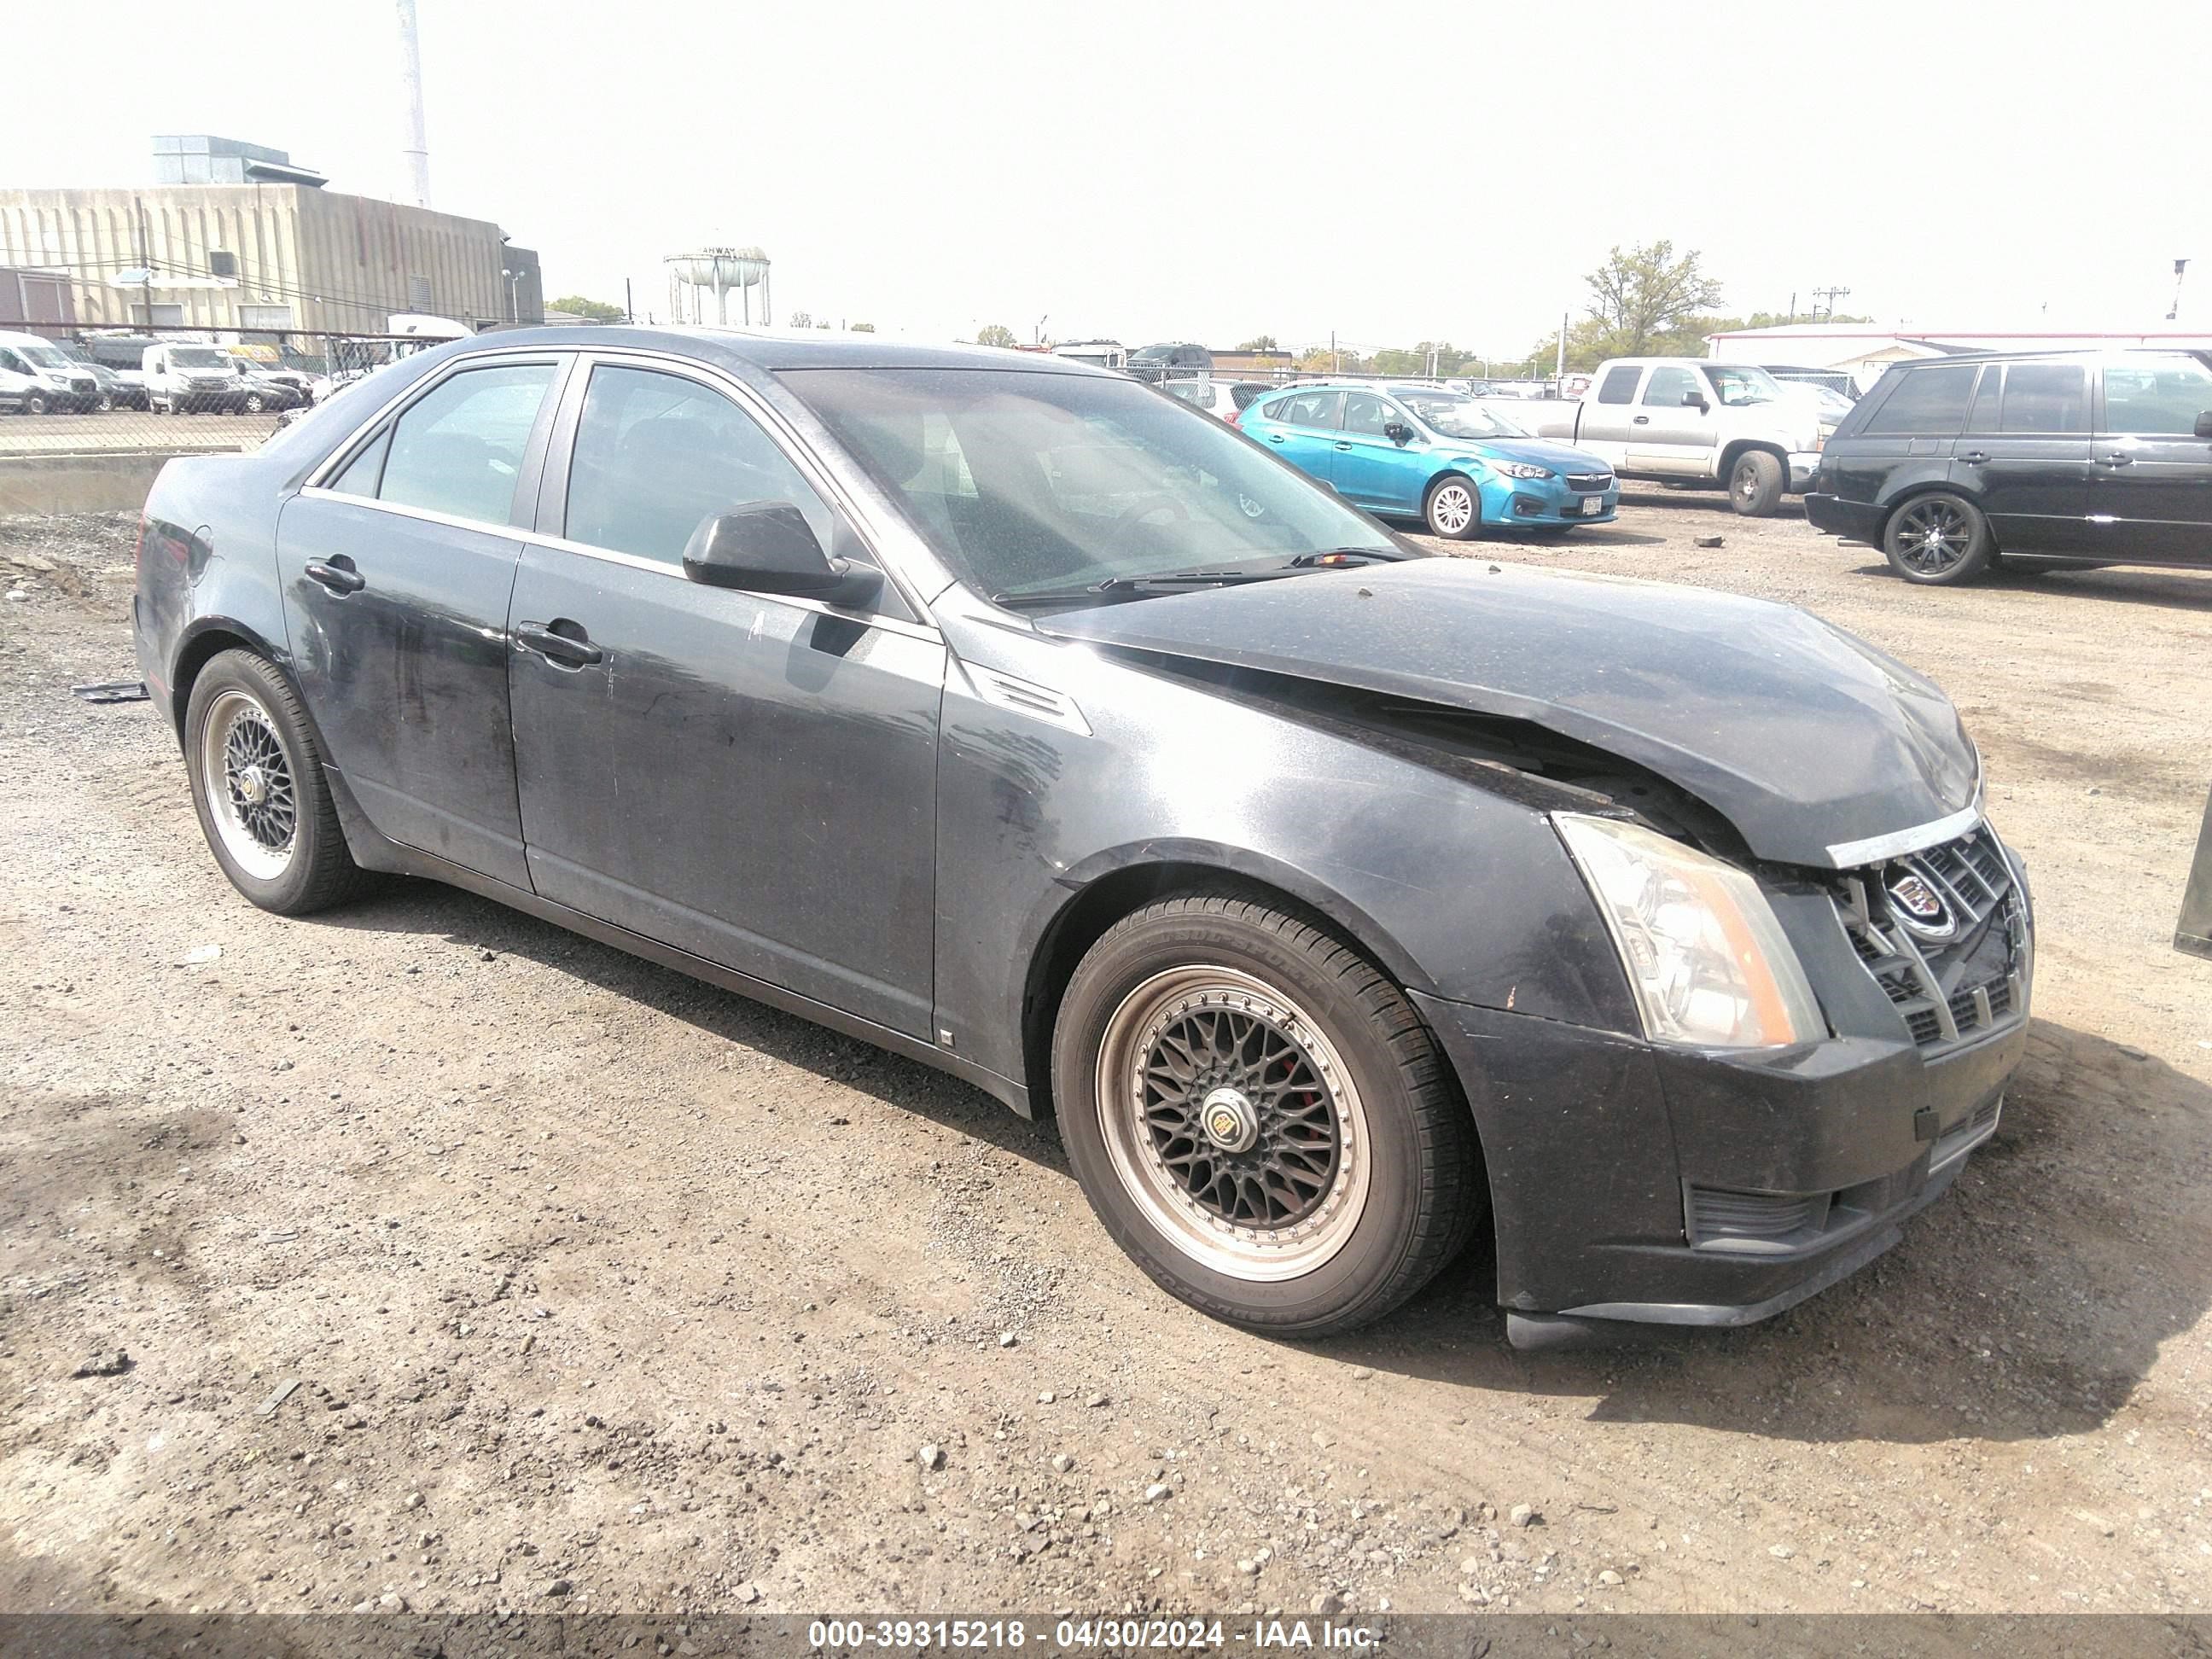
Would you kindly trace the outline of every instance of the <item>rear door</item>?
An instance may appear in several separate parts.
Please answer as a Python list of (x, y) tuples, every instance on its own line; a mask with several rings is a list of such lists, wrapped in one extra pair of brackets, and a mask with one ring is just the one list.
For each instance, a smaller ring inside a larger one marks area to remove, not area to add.
[(1309, 476), (1333, 484), (1335, 445), (1341, 434), (1340, 422), (1344, 393), (1329, 390), (1316, 390), (1271, 403), (1267, 410), (1273, 424), (1260, 435), (1273, 448)]
[[(1983, 367), (1966, 424), (1953, 447), (1952, 479), (1979, 501), (2002, 550), (2061, 553), (2082, 552), (2089, 542), (2090, 407), (2087, 366), (2081, 360), (1989, 363)], [(1914, 378), (1938, 371), (1920, 369)]]
[(1635, 471), (1678, 477), (1711, 477), (1716, 445), (1715, 395), (1696, 371), (1684, 365), (1654, 365), (1645, 379), (1631, 422), (1626, 464)]
[(2212, 566), (2212, 440), (2196, 435), (2199, 421), (2212, 411), (2212, 369), (2187, 354), (2129, 354), (2104, 362), (2090, 472), (2090, 545), (2109, 557)]
[(945, 648), (888, 585), (866, 614), (690, 581), (680, 565), (684, 543), (703, 519), (750, 501), (787, 501), (799, 507), (825, 550), (871, 562), (820, 482), (722, 381), (661, 361), (592, 357), (564, 397), (539, 516), (515, 586), (510, 673), (522, 826), (537, 890), (554, 901), (896, 1030), (926, 1036), (933, 982), (935, 775)]
[(1610, 367), (1583, 400), (1573, 441), (1601, 455), (1617, 468), (1626, 468), (1632, 440), (1643, 430), (1636, 423), (1638, 391), (1645, 374), (1644, 365), (1630, 363)]
[(1417, 435), (1400, 443), (1388, 435), (1385, 428), (1395, 423), (1413, 431), (1411, 421), (1380, 396), (1364, 392), (1345, 393), (1340, 437), (1334, 442), (1332, 479), (1341, 495), (1360, 506), (1376, 511), (1405, 514), (1418, 513), (1431, 468), (1425, 447)]
[(374, 825), (387, 838), (526, 889), (507, 693), (507, 614), (521, 546), (514, 524), (534, 508), (538, 470), (566, 356), (545, 354), (493, 360), (463, 358), (337, 458), (333, 466), (284, 505), (279, 522), (278, 565), (287, 626), (303, 690), (336, 766)]

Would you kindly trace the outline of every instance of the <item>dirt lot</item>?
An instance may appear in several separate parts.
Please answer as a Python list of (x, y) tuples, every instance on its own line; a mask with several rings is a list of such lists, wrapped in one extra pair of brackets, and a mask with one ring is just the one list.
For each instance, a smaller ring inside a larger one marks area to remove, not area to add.
[[(1474, 1258), (1382, 1329), (1327, 1346), (1273, 1344), (1209, 1324), (1156, 1291), (1093, 1225), (1054, 1139), (961, 1085), (467, 896), (412, 884), (314, 922), (280, 922), (236, 899), (200, 843), (175, 745), (149, 706), (88, 707), (69, 685), (134, 674), (126, 637), (131, 529), (95, 519), (0, 524), (0, 574), (17, 577), (0, 624), (0, 1608), (1306, 1608), (1331, 1594), (1355, 1610), (2195, 1610), (2212, 1596), (2212, 968), (2167, 946), (2207, 784), (2212, 576), (2118, 570), (1918, 592), (1792, 518), (1753, 526), (1707, 500), (1656, 495), (1559, 550), (1482, 543), (1467, 553), (1700, 584), (1804, 603), (1932, 672), (1960, 702), (1988, 757), (1993, 817), (2028, 859), (2041, 907), (2036, 1033), (1999, 1134), (1876, 1267), (1764, 1327), (1644, 1350), (1529, 1358), (1510, 1352)], [(77, 1376), (87, 1357), (121, 1349), (126, 1370)]]

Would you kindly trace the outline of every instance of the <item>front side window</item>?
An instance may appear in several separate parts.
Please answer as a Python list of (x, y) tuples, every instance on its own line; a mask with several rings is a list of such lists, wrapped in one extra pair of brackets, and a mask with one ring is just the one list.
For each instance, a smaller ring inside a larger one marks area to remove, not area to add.
[(1653, 369), (1640, 401), (1645, 406), (1681, 407), (1685, 396), (1695, 396), (1703, 401), (1705, 391), (1693, 370), (1679, 367), (1660, 367)]
[(1370, 395), (1355, 393), (1346, 395), (1343, 420), (1343, 428), (1349, 433), (1378, 437), (1382, 436), (1391, 418), (1388, 407), (1380, 398)]
[[(1086, 589), (1104, 580), (1176, 572), (1280, 569), (1298, 556), (1353, 549), (1397, 557), (1404, 551), (1370, 520), (1214, 422), (1195, 421), (1138, 383), (1082, 375), (972, 369), (786, 370), (781, 379), (903, 507), (916, 528), (978, 592), (1006, 597)], [(948, 493), (946, 467), (933, 463), (927, 446), (933, 424), (949, 442), (972, 493)]]
[(2212, 410), (2212, 371), (2197, 359), (2184, 356), (2135, 357), (2107, 362), (2104, 371), (2106, 418), (2102, 429), (2115, 434), (2193, 435), (2199, 416)]
[(690, 379), (652, 370), (603, 364), (594, 368), (578, 422), (569, 472), (564, 536), (569, 540), (678, 565), (689, 538), (703, 520), (738, 507), (763, 501), (787, 501), (801, 509), (823, 549), (831, 544), (831, 514), (826, 504), (757, 422), (724, 394)]
[(2077, 364), (2015, 363), (2008, 367), (2004, 386), (2001, 431), (2012, 434), (2076, 434), (2088, 431), (2086, 369)]
[(510, 523), (514, 493), (532, 427), (556, 371), (550, 362), (497, 366), (454, 374), (401, 413), (392, 429), (378, 494), (380, 499), (494, 525)]
[(1868, 434), (1881, 435), (1957, 435), (1965, 422), (1978, 371), (1972, 363), (1895, 371), (1901, 380), (1863, 428)]
[(1632, 365), (1621, 365), (1609, 370), (1600, 385), (1597, 401), (1605, 404), (1627, 404), (1634, 400), (1641, 368)]

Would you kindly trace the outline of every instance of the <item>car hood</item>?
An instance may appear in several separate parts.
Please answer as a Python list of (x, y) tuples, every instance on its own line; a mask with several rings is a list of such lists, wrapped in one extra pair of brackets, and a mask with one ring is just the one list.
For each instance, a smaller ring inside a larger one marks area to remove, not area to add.
[(1978, 794), (1978, 759), (1948, 700), (1932, 683), (1868, 644), (1796, 607), (1686, 586), (1434, 557), (1199, 591), (1039, 618), (1040, 629), (1061, 637), (1329, 683), (1521, 720), (1605, 750), (1668, 779), (1726, 815), (1757, 855), (1776, 860), (1832, 867), (1831, 848), (1921, 826), (1971, 807)]
[(1445, 440), (1446, 446), (1455, 446), (1461, 452), (1504, 460), (1529, 462), (1561, 473), (1610, 472), (1611, 465), (1590, 452), (1560, 443), (1534, 438), (1475, 440)]

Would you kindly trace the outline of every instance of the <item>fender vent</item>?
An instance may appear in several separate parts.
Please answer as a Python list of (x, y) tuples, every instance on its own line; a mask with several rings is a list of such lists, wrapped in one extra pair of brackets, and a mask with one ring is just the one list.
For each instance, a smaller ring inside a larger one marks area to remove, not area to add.
[(995, 706), (1039, 719), (1086, 736), (1091, 731), (1073, 699), (1050, 688), (974, 665), (962, 665), (980, 700)]

